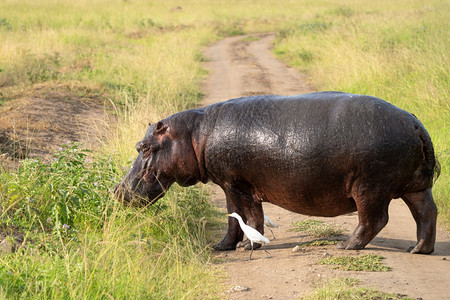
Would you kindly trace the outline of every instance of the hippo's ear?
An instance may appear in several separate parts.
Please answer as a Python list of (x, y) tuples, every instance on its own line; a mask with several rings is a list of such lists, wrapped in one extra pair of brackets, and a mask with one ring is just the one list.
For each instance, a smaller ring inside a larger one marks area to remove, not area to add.
[(165, 132), (167, 129), (169, 127), (162, 122), (160, 121), (156, 124), (155, 131), (156, 133), (161, 134)]

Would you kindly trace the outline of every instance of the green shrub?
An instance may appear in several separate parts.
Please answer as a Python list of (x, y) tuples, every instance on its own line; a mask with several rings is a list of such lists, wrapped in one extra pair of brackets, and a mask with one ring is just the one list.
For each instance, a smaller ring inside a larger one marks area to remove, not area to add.
[(99, 228), (103, 225), (104, 213), (108, 214), (107, 206), (111, 204), (109, 200), (110, 189), (119, 178), (119, 171), (112, 158), (93, 158), (91, 151), (86, 149), (80, 149), (80, 143), (68, 143), (60, 147), (50, 162), (45, 162), (40, 159), (27, 159), (22, 161), (19, 170), (14, 173), (6, 173), (0, 174), (1, 182), (0, 191), (4, 199), (0, 204), (2, 209), (2, 215), (1, 222), (11, 224), (18, 227), (30, 229), (40, 229), (56, 231), (80, 228), (89, 226)]

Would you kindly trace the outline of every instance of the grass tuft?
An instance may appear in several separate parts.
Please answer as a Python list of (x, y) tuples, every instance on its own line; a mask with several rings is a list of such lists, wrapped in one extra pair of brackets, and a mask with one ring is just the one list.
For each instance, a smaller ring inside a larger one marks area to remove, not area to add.
[(305, 247), (311, 246), (315, 247), (316, 246), (322, 246), (335, 245), (339, 242), (335, 240), (326, 240), (320, 239), (322, 240), (317, 240), (305, 242), (300, 243), (300, 246), (307, 246)]
[(326, 300), (341, 299), (345, 300), (356, 299), (370, 300), (374, 299), (385, 300), (391, 300), (404, 299), (413, 300), (406, 295), (400, 294), (386, 293), (373, 289), (365, 287), (360, 287), (361, 281), (353, 278), (336, 278), (322, 284), (312, 293), (300, 299), (306, 300)]
[(390, 267), (384, 265), (381, 260), (385, 258), (379, 255), (370, 254), (356, 257), (348, 256), (331, 257), (322, 259), (318, 264), (330, 265), (337, 269), (341, 269), (347, 271), (361, 271), (380, 272), (384, 272), (392, 270)]
[(290, 229), (290, 231), (299, 232), (304, 232), (314, 237), (319, 238), (335, 236), (339, 236), (343, 234), (343, 229), (336, 225), (331, 225), (323, 221), (317, 220), (302, 220), (304, 221), (293, 222), (292, 224), (293, 228)]

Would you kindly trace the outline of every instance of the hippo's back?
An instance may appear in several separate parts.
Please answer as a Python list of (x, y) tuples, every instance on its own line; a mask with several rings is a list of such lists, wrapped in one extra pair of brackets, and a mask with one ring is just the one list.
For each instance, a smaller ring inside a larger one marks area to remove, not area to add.
[(412, 115), (378, 98), (337, 92), (321, 92), (297, 96), (260, 96), (239, 98), (205, 107), (206, 124), (210, 127), (206, 147), (207, 169), (217, 181), (232, 182), (246, 182), (259, 190), (264, 190), (263, 198), (269, 198), (272, 193), (267, 186), (275, 186), (293, 197), (327, 197), (323, 194), (339, 194), (343, 197), (351, 193), (352, 182), (365, 180), (369, 185), (385, 185), (392, 195), (401, 193), (423, 161), (422, 142), (417, 130), (424, 130), (422, 124)]

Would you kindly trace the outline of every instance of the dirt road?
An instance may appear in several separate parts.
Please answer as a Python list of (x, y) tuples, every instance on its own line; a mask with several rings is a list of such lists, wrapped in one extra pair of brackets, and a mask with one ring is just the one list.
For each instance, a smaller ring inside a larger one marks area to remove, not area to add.
[[(232, 299), (296, 299), (315, 288), (316, 283), (337, 277), (361, 279), (363, 286), (376, 288), (381, 291), (403, 294), (416, 298), (431, 299), (450, 299), (450, 234), (438, 229), (436, 248), (434, 255), (412, 255), (404, 251), (410, 246), (414, 245), (416, 240), (416, 225), (406, 205), (400, 200), (393, 200), (389, 210), (390, 219), (388, 224), (376, 238), (362, 251), (349, 251), (337, 250), (335, 245), (319, 247), (304, 247), (298, 252), (291, 251), (295, 246), (309, 237), (288, 230), (293, 222), (310, 218), (296, 214), (264, 202), (264, 212), (280, 227), (273, 230), (276, 237), (267, 247), (272, 257), (268, 257), (264, 251), (256, 251), (253, 255), (254, 260), (248, 261), (248, 252), (241, 249), (234, 251), (218, 252), (217, 257), (229, 275), (228, 283), (229, 290), (224, 297)], [(223, 40), (211, 46), (205, 53), (209, 61), (205, 64), (210, 74), (204, 84), (204, 105), (236, 97), (257, 94), (299, 94), (309, 92), (313, 90), (306, 77), (276, 60), (270, 51), (273, 34), (248, 37), (234, 37)], [(327, 256), (359, 255), (372, 253), (385, 256), (385, 264), (393, 268), (391, 272), (362, 272), (333, 270), (329, 266), (319, 265), (318, 261)], [(352, 214), (334, 218), (312, 218), (343, 226), (347, 237), (352, 233), (357, 223), (357, 214)], [(214, 187), (214, 200), (220, 207), (225, 208), (225, 201), (223, 193), (220, 188)], [(273, 238), (268, 230), (264, 236)]]

